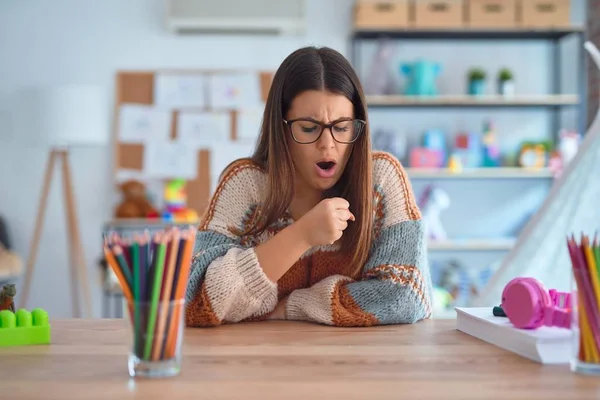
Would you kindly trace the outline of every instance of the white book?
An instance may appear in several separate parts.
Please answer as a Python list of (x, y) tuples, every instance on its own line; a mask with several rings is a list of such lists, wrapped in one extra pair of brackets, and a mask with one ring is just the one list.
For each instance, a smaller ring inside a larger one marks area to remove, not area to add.
[(457, 307), (457, 329), (474, 337), (542, 364), (569, 364), (574, 350), (571, 330), (563, 328), (545, 326), (535, 329), (528, 330), (515, 328), (506, 317), (494, 317), (492, 307), (472, 308), (465, 308)]

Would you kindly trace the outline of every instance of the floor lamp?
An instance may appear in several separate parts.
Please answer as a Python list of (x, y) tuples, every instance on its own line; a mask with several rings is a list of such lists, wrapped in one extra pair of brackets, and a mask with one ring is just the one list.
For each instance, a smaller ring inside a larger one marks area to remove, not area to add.
[(73, 184), (70, 160), (70, 150), (80, 146), (101, 145), (107, 143), (109, 135), (106, 97), (101, 89), (93, 86), (79, 86), (73, 85), (32, 91), (30, 110), (36, 130), (51, 142), (37, 213), (34, 230), (24, 276), (24, 284), (19, 290), (20, 296), (19, 307), (25, 307), (29, 296), (46, 209), (55, 167), (60, 166), (63, 184), (63, 205), (66, 215), (66, 225), (68, 242), (71, 295), (74, 318), (81, 317), (81, 301), (79, 289), (82, 290), (85, 303), (85, 316), (92, 317), (92, 306), (87, 267), (80, 235), (76, 203), (73, 191)]

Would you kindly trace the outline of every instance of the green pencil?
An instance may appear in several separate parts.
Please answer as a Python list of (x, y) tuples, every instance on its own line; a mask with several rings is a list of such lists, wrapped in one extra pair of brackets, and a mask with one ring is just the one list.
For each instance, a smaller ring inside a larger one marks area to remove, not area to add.
[(133, 276), (133, 285), (134, 328), (135, 332), (134, 335), (134, 347), (138, 356), (141, 354), (141, 349), (139, 340), (141, 331), (140, 326), (140, 304), (141, 306), (140, 297), (140, 251), (137, 237), (135, 237), (133, 241), (132, 250)]
[(152, 354), (154, 331), (154, 327), (156, 322), (158, 302), (160, 295), (162, 282), (163, 278), (164, 264), (166, 252), (166, 243), (164, 238), (161, 238), (156, 250), (156, 260), (153, 286), (149, 295), (151, 298), (151, 302), (150, 309), (147, 311), (150, 313), (149, 317), (145, 344), (144, 359), (149, 360)]

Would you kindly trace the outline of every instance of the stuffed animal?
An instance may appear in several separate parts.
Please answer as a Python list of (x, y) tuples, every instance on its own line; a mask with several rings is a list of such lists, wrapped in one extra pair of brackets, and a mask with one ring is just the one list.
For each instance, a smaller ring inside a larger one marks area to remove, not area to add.
[(159, 216), (159, 212), (155, 209), (147, 198), (145, 185), (141, 182), (134, 180), (129, 180), (121, 184), (120, 187), (123, 196), (123, 200), (120, 205), (116, 208), (115, 214), (116, 218), (154, 218)]
[(558, 149), (562, 162), (562, 166), (564, 167), (570, 163), (577, 153), (578, 151), (581, 139), (581, 136), (576, 132), (565, 130), (561, 130), (560, 135), (560, 139)]

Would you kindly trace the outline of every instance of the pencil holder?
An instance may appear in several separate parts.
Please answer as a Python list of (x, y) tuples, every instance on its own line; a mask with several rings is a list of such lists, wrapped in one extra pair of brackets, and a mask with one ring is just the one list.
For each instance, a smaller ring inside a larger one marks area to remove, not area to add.
[(176, 301), (142, 302), (129, 301), (128, 305), (131, 330), (130, 353), (128, 359), (128, 370), (131, 377), (157, 378), (174, 376), (180, 373), (181, 365), (181, 349), (184, 330), (183, 320), (184, 310), (184, 300), (174, 300)]
[(131, 353), (129, 357), (129, 374), (133, 377), (164, 377), (176, 375), (180, 370), (185, 293), (191, 266), (192, 251), (195, 241), (195, 228), (181, 230), (176, 227), (154, 233), (152, 238), (148, 232), (135, 233), (129, 240), (114, 234), (106, 238), (104, 250), (107, 261), (117, 278), (125, 296), (132, 329)]
[(600, 279), (598, 266), (600, 266), (600, 247), (597, 239), (592, 242), (585, 236), (583, 236), (579, 244), (572, 238), (568, 239), (568, 248), (572, 264), (571, 291), (571, 318), (572, 340), (571, 370), (578, 373), (600, 375)]

